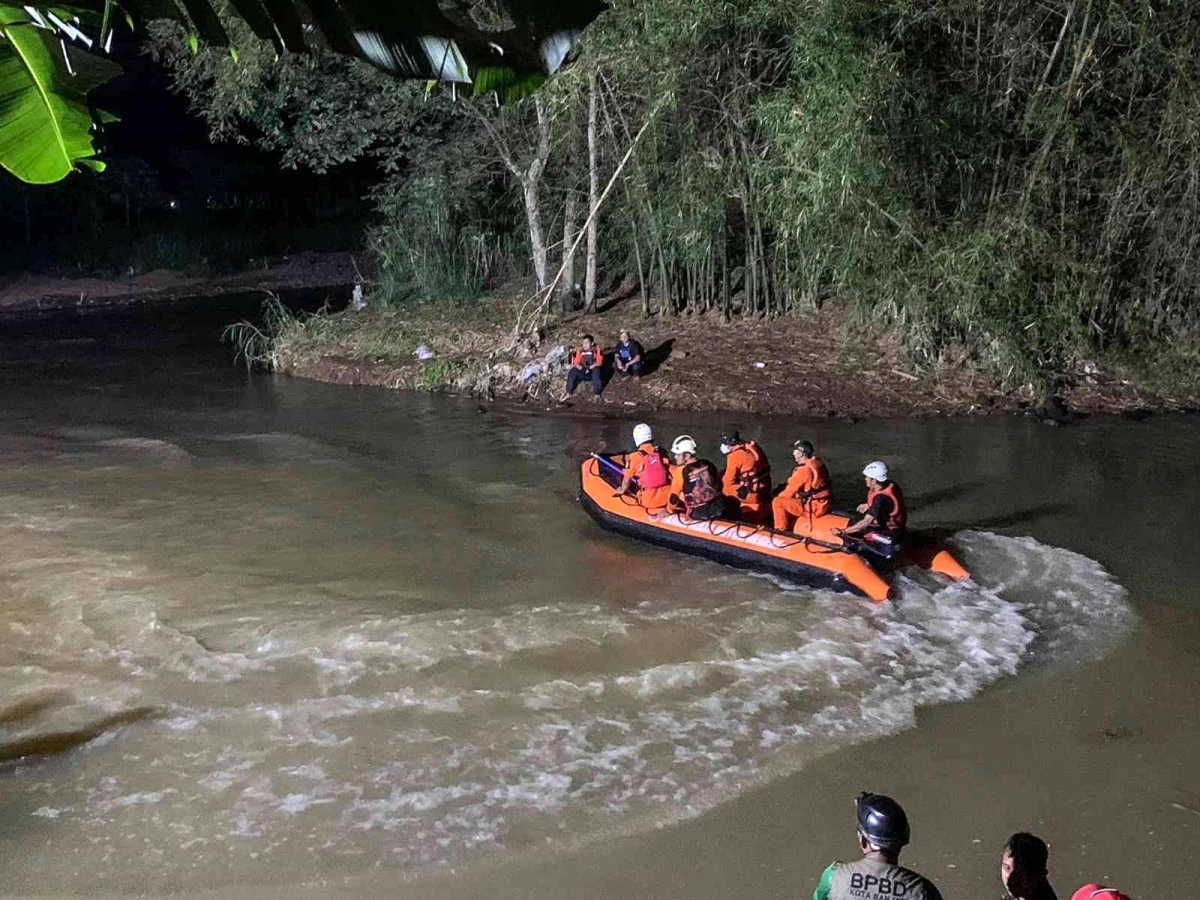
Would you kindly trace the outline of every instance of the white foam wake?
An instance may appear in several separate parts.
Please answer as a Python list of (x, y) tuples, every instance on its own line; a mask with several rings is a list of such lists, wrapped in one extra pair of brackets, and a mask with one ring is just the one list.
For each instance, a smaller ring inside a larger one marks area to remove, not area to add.
[[(1133, 617), (1121, 588), (1095, 561), (1027, 539), (964, 532), (955, 544), (980, 584), (947, 584), (925, 574), (901, 579), (898, 602), (876, 606), (845, 595), (794, 589), (700, 562), (686, 571), (705, 587), (687, 603), (650, 600), (628, 608), (604, 602), (545, 602), (499, 610), (455, 610), (346, 622), (314, 612), (263, 633), (254, 626), (228, 621), (217, 648), (156, 621), (153, 595), (123, 592), (121, 604), (107, 603), (103, 629), (92, 640), (163, 705), (163, 716), (123, 739), (154, 760), (152, 776), (144, 767), (120, 767), (97, 781), (87, 775), (39, 784), (28, 815), (56, 828), (77, 828), (109, 848), (108, 859), (126, 859), (121, 835), (153, 836), (164, 859), (186, 849), (187, 864), (215, 879), (225, 866), (269, 862), (288, 845), (320, 849), (288, 864), (322, 867), (337, 859), (385, 858), (408, 867), (459, 862), (481, 849), (512, 848), (553, 836), (577, 839), (620, 817), (624, 827), (697, 815), (764, 775), (796, 768), (817, 753), (911, 727), (918, 707), (968, 698), (1027, 663), (1055, 664), (1098, 652), (1128, 631)], [(122, 642), (114, 633), (114, 609), (126, 609), (132, 631)], [(97, 864), (97, 879), (121, 880), (119, 864)], [(112, 698), (90, 682), (78, 689)], [(85, 614), (74, 626), (98, 631)]]

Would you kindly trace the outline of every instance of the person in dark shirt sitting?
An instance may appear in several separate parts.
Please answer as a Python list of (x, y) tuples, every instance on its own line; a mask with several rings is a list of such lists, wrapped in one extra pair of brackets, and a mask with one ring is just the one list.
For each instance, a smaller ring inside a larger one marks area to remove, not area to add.
[(642, 346), (637, 340), (632, 339), (627, 329), (622, 329), (619, 333), (619, 341), (614, 350), (614, 366), (616, 371), (624, 376), (632, 376), (639, 379), (643, 375), (644, 363), (644, 351)]
[(832, 533), (844, 536), (856, 536), (868, 531), (879, 533), (895, 540), (902, 537), (906, 528), (907, 514), (902, 493), (898, 485), (890, 479), (886, 464), (881, 461), (873, 461), (864, 468), (863, 473), (868, 493), (866, 502), (858, 506), (856, 514), (851, 516), (846, 529), (834, 529)]

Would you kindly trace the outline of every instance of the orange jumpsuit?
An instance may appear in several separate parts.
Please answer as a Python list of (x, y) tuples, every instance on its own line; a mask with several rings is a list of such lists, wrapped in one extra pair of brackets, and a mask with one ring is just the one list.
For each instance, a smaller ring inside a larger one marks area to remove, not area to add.
[(765, 454), (752, 440), (732, 447), (726, 458), (726, 465), (722, 480), (722, 493), (738, 504), (739, 516), (744, 521), (765, 525), (768, 519), (766, 506), (770, 499), (770, 469)]
[(662, 463), (667, 479), (661, 486), (649, 487), (639, 484), (637, 498), (639, 505), (651, 512), (658, 512), (665, 508), (672, 490), (673, 475), (664, 455), (650, 442), (644, 442), (626, 458), (625, 474), (639, 476), (639, 482), (644, 477), (647, 460), (653, 455), (657, 455)]
[(795, 521), (800, 518), (816, 519), (829, 513), (831, 500), (830, 479), (824, 463), (816, 457), (804, 461), (795, 467), (782, 492), (773, 499), (772, 506), (774, 528), (778, 530), (791, 530)]

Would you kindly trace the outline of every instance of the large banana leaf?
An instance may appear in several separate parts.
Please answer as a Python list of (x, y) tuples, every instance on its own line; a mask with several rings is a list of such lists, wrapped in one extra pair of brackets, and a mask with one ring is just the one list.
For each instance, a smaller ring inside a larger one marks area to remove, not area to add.
[[(88, 91), (119, 73), (117, 65), (74, 49), (45, 18), (37, 20), (22, 8), (0, 3), (0, 164), (26, 183), (51, 183), (64, 177), (77, 165), (103, 169), (92, 141), (95, 120), (84, 99)], [(58, 15), (58, 20), (72, 27), (67, 20)]]
[[(581, 30), (605, 9), (606, 0), (227, 0), (260, 39), (272, 41), (280, 51), (305, 51), (307, 30), (315, 27), (333, 50), (362, 58), (398, 77), (472, 84), (475, 93), (494, 93), (507, 103), (527, 95), (561, 66)], [(107, 50), (113, 25), (121, 16), (131, 22), (170, 17), (185, 22), (196, 38), (223, 47), (230, 41), (216, 9), (221, 0), (89, 0), (74, 0), (71, 7), (24, 6), (10, 0), (0, 0), (0, 164), (24, 180), (39, 183), (59, 180), (79, 164), (101, 169), (92, 141), (93, 120), (84, 100), (89, 89), (114, 76), (116, 67), (100, 67), (100, 57), (79, 52), (73, 42), (83, 42), (96, 52)]]
[[(260, 39), (273, 41), (279, 49), (300, 52), (306, 48), (305, 21), (321, 32), (327, 44), (342, 53), (357, 56), (399, 77), (472, 83), (474, 71), (481, 68), (508, 69), (521, 76), (554, 74), (580, 32), (604, 10), (607, 0), (306, 0), (227, 0)], [(122, 4), (137, 20), (168, 16), (186, 21), (200, 39), (218, 46), (227, 46), (230, 40), (215, 11), (214, 0), (123, 0)], [(97, 10), (113, 8), (115, 0), (75, 0)]]

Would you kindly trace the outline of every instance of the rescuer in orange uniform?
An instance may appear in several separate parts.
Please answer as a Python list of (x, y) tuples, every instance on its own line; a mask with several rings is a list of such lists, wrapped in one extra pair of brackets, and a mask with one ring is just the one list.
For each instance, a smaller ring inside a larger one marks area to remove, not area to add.
[(723, 511), (724, 500), (719, 488), (719, 477), (713, 465), (696, 457), (697, 443), (690, 435), (681, 435), (674, 440), (671, 449), (674, 464), (671, 470), (671, 490), (668, 507), (673, 512), (684, 512), (693, 519), (710, 519), (720, 517)]
[(640, 423), (632, 431), (637, 448), (627, 456), (621, 484), (615, 496), (626, 494), (630, 489), (635, 478), (637, 479), (637, 503), (652, 513), (658, 513), (666, 508), (671, 492), (671, 476), (665, 453), (654, 445), (652, 429), (648, 424)]
[(773, 523), (775, 530), (791, 530), (798, 519), (810, 522), (829, 513), (831, 501), (831, 484), (828, 471), (824, 463), (814, 455), (814, 448), (810, 441), (802, 440), (794, 444), (793, 455), (796, 465), (786, 484), (772, 502)]
[(872, 461), (863, 469), (867, 492), (866, 502), (858, 506), (856, 514), (851, 517), (846, 528), (834, 530), (835, 534), (850, 536), (858, 535), (870, 530), (894, 539), (902, 537), (906, 528), (907, 514), (903, 496), (898, 485), (890, 479), (886, 464), (881, 461)]
[(737, 431), (733, 430), (721, 436), (721, 452), (726, 455), (726, 464), (722, 479), (722, 493), (731, 501), (728, 505), (733, 508), (736, 504), (738, 517), (747, 522), (758, 524), (766, 524), (768, 520), (767, 507), (770, 501), (771, 483), (770, 466), (765, 453), (755, 441), (742, 439)]

